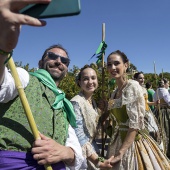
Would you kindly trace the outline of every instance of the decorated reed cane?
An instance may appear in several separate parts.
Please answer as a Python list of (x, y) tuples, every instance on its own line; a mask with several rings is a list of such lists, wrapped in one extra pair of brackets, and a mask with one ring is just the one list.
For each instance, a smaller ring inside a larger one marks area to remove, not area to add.
[[(8, 62), (8, 65), (10, 69), (15, 82), (15, 85), (18, 91), (19, 96), (22, 104), (28, 121), (34, 137), (36, 139), (34, 140), (39, 139), (40, 139), (39, 133), (34, 119), (31, 111), (30, 106), (27, 99), (23, 88), (17, 71), (12, 57), (11, 58), (9, 54), (8, 58), (10, 58)], [(49, 165), (44, 165), (45, 169), (48, 170), (52, 170), (52, 167)]]
[[(105, 80), (104, 73), (104, 55), (105, 55), (103, 52), (102, 57), (102, 97), (104, 100), (105, 95), (104, 97), (104, 78)], [(101, 154), (104, 158), (104, 153), (105, 143), (104, 128), (103, 123), (102, 125), (102, 150)], [(102, 26), (102, 42), (106, 41), (105, 40), (105, 23), (103, 23)]]
[[(92, 59), (95, 55), (97, 59), (96, 64), (99, 66), (103, 65), (102, 66), (102, 98), (106, 97), (104, 95), (104, 77), (105, 79), (104, 74), (104, 57), (105, 51), (107, 47), (107, 45), (104, 40), (105, 40), (105, 23), (103, 23), (102, 26), (102, 41), (99, 46), (95, 53), (90, 59)], [(101, 127), (102, 131), (102, 150), (101, 155), (104, 156), (104, 147), (105, 143), (104, 134), (104, 129), (103, 124), (101, 124), (102, 128)]]
[[(164, 126), (162, 122), (162, 114), (160, 109), (160, 105), (158, 102), (158, 110), (160, 119), (160, 123), (162, 136), (163, 142), (162, 140), (163, 143), (163, 147), (165, 152), (166, 147), (165, 144), (166, 141), (165, 140), (164, 130)], [(154, 64), (154, 70), (156, 85), (156, 89), (158, 88), (157, 85), (157, 79), (156, 68), (155, 61)], [(158, 90), (156, 90), (156, 92), (157, 100), (159, 100)]]

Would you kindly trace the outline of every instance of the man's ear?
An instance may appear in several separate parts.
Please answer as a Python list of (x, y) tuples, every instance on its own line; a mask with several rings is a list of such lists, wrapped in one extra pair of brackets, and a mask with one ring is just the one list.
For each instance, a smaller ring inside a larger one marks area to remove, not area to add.
[(39, 60), (39, 61), (38, 65), (40, 69), (42, 68), (42, 64), (43, 64), (42, 60)]

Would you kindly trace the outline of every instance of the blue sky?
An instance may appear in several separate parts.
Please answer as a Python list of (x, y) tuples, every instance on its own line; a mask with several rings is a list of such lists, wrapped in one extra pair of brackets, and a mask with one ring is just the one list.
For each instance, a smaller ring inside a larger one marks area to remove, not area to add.
[(37, 64), (45, 49), (51, 45), (60, 43), (68, 50), (71, 61), (69, 68), (73, 68), (73, 65), (80, 67), (78, 68), (96, 61), (96, 57), (89, 61), (90, 57), (94, 54), (102, 40), (102, 23), (105, 23), (105, 41), (108, 46), (105, 55), (105, 60), (110, 53), (118, 49), (124, 52), (132, 63), (136, 66), (139, 71), (143, 71), (145, 73), (154, 73), (153, 61), (156, 63), (156, 69), (157, 73), (161, 73), (163, 68), (163, 72), (170, 72), (170, 64), (169, 60), (170, 50), (170, 0), (93, 0), (81, 0), (81, 13), (77, 16), (46, 19), (47, 23), (46, 27), (39, 27), (23, 26), (21, 32), (18, 44), (13, 55), (14, 61), (22, 61), (23, 65), (29, 63), (31, 68), (39, 66)]

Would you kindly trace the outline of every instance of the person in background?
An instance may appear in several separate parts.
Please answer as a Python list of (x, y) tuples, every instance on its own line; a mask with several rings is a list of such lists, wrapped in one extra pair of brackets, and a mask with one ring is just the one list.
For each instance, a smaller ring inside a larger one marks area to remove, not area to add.
[(168, 91), (169, 93), (170, 91), (169, 84), (169, 80), (166, 78), (161, 79), (164, 81), (164, 86)]
[(19, 14), (19, 10), (28, 4), (37, 3), (49, 3), (49, 0), (29, 0), (25, 1), (17, 0), (10, 0), (6, 1), (0, 0), (0, 70), (0, 133), (0, 169), (6, 170), (21, 169), (36, 169), (43, 170), (45, 164), (51, 165), (53, 169), (70, 169), (78, 170), (84, 160), (82, 154), (81, 148), (73, 128), (71, 128), (76, 126), (75, 116), (73, 108), (70, 102), (65, 98), (65, 94), (59, 89), (57, 87), (59, 83), (67, 73), (68, 67), (70, 60), (67, 52), (61, 45), (54, 45), (45, 50), (43, 57), (39, 60), (39, 70), (34, 73), (30, 74), (22, 68), (17, 68), (17, 71), (21, 80), (22, 85), (24, 89), (40, 134), (40, 138), (35, 141), (18, 95), (17, 89), (15, 86), (14, 80), (10, 72), (4, 64), (7, 60), (8, 56), (12, 55), (12, 51), (16, 46), (18, 41), (21, 25), (23, 24), (35, 26), (41, 26), (45, 25), (45, 22), (25, 15)]
[(146, 129), (149, 133), (155, 140), (155, 142), (156, 140), (161, 147), (161, 134), (159, 124), (157, 121), (157, 120), (151, 110), (149, 106), (151, 105), (155, 105), (157, 104), (157, 100), (156, 102), (152, 102), (148, 101), (148, 94), (146, 89), (144, 85), (145, 85), (144, 82), (144, 76), (143, 72), (138, 72), (134, 74), (134, 80), (136, 80), (142, 88), (145, 101), (145, 125)]
[(170, 163), (166, 156), (162, 153), (157, 144), (144, 130), (145, 102), (142, 88), (137, 81), (131, 80), (132, 79), (127, 80), (125, 75), (126, 71), (129, 66), (129, 61), (127, 57), (124, 53), (118, 50), (111, 53), (107, 58), (107, 69), (110, 76), (116, 80), (117, 89), (114, 90), (108, 103), (107, 109), (110, 117), (112, 121), (112, 131), (110, 131), (111, 142), (110, 142), (108, 150), (108, 157), (112, 157), (109, 160), (113, 166), (112, 170), (125, 170), (148, 169), (170, 169)]
[[(147, 90), (148, 96), (148, 100), (149, 102), (153, 102), (153, 96), (155, 92), (152, 88), (152, 86), (151, 82), (147, 82), (145, 85), (145, 86)], [(153, 112), (154, 110), (154, 105), (149, 105), (150, 108)]]
[(154, 112), (154, 113), (158, 120), (161, 126), (162, 130), (164, 134), (163, 139), (166, 156), (167, 155), (169, 159), (170, 157), (170, 95), (167, 89), (168, 85), (169, 87), (169, 82), (166, 78), (162, 79), (158, 82), (158, 87), (154, 95), (154, 101), (158, 100), (159, 98), (160, 102), (160, 103), (156, 108)]
[(103, 158), (99, 156), (100, 152), (96, 141), (95, 138), (98, 133), (99, 125), (100, 110), (98, 108), (94, 99), (93, 98), (93, 94), (96, 89), (97, 89), (98, 85), (98, 81), (96, 72), (91, 66), (87, 65), (85, 65), (80, 71), (76, 79), (77, 84), (80, 88), (80, 92), (75, 96), (71, 99), (71, 101), (73, 105), (76, 116), (77, 127), (75, 128), (75, 132), (77, 136), (81, 146), (82, 147), (83, 155), (87, 160), (87, 165), (85, 165), (84, 168), (82, 166), (81, 169), (86, 169), (91, 170), (95, 170), (101, 168), (111, 168), (110, 162), (108, 160), (104, 160)]

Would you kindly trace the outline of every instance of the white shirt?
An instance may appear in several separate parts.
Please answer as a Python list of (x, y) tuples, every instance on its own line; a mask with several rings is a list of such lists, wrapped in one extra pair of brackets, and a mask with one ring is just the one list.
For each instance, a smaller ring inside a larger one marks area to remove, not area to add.
[(164, 88), (158, 88), (154, 94), (153, 99), (155, 101), (157, 101), (157, 94), (159, 99), (164, 99), (166, 103), (170, 106), (170, 95), (168, 91), (168, 89)]
[[(15, 86), (14, 80), (10, 72), (5, 67), (5, 73), (3, 83), (1, 84), (0, 91), (0, 103), (6, 103), (11, 100), (15, 98), (18, 94), (17, 90)], [(73, 128), (69, 125), (68, 131), (68, 135), (65, 146), (70, 147), (74, 150), (75, 156), (75, 162), (74, 166), (67, 167), (67, 169), (74, 170), (79, 170), (84, 160), (82, 153), (82, 150), (80, 145), (78, 141), (78, 139)], [(29, 75), (27, 71), (22, 68), (17, 68), (17, 71), (23, 88), (27, 87), (27, 86), (29, 83)]]

